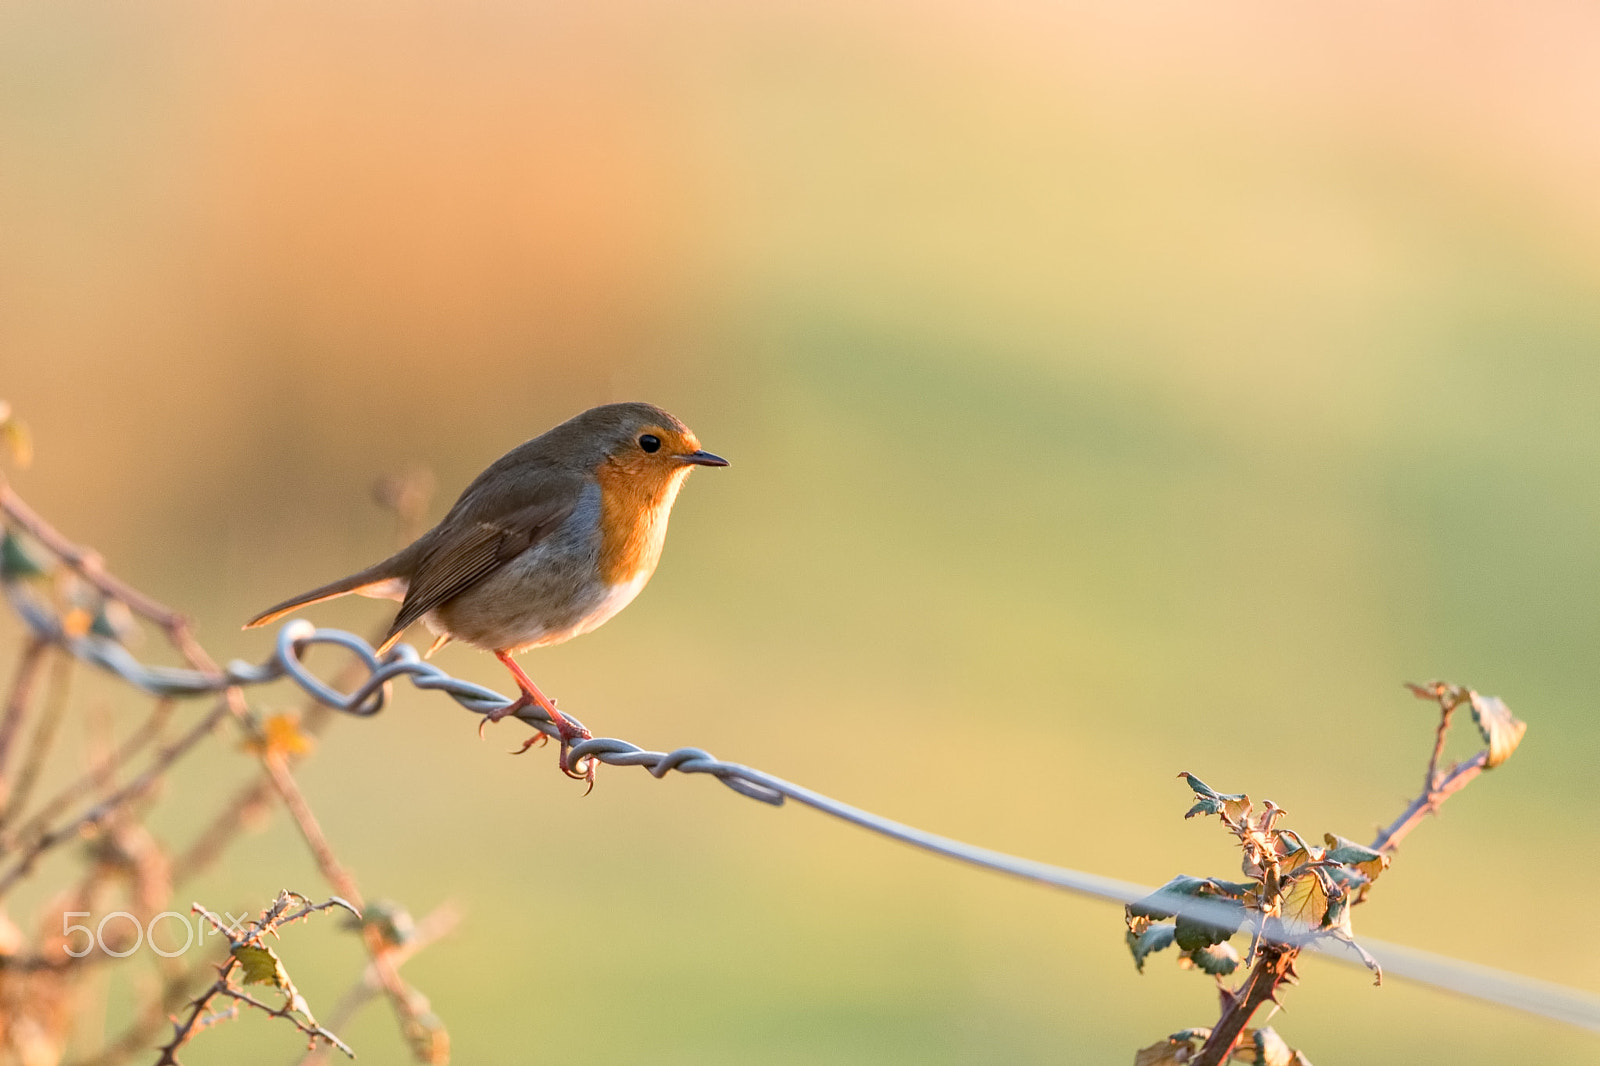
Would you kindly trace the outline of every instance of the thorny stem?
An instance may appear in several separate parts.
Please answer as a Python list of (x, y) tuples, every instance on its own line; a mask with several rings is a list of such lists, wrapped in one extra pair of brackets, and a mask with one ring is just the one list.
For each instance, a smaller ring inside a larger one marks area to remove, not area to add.
[(10, 871), (0, 876), (0, 898), (30, 872), (35, 862), (45, 851), (75, 837), (83, 830), (99, 825), (124, 804), (153, 788), (167, 768), (209, 734), (230, 711), (227, 701), (222, 701), (187, 733), (159, 753), (144, 773), (76, 817), (39, 836), (23, 851)]
[[(313, 855), (324, 878), (359, 910), (366, 909), (361, 894), (354, 879), (339, 861), (282, 755), (270, 751), (263, 754), (262, 761), (271, 781)], [(408, 1042), (422, 1029), (415, 993), (404, 983), (380, 931), (376, 927), (363, 923), (361, 932), (371, 959), (371, 966), (389, 999)]]
[[(412, 935), (403, 943), (389, 948), (387, 958), (396, 969), (417, 953), (452, 932), (460, 920), (460, 915), (453, 905), (445, 903), (418, 921)], [(375, 962), (369, 964), (359, 980), (341, 997), (327, 1017), (328, 1028), (341, 1029), (371, 998), (386, 992)], [(328, 1045), (314, 1045), (301, 1061), (300, 1066), (318, 1066), (328, 1059)]]
[(1292, 982), (1298, 949), (1266, 944), (1261, 952), (1244, 985), (1236, 991), (1222, 990), (1223, 1015), (1193, 1062), (1193, 1066), (1220, 1066), (1232, 1052), (1242, 1032), (1257, 1008), (1267, 1001), (1275, 1001), (1277, 988), (1285, 982)]
[(7, 768), (10, 750), (31, 703), (34, 690), (50, 644), (41, 637), (31, 636), (24, 648), (0, 724), (0, 816), (9, 810), (10, 783)]
[[(275, 791), (271, 775), (264, 768), (262, 775), (239, 790), (228, 803), (173, 864), (174, 884), (180, 884), (215, 860), (235, 838), (242, 825), (269, 803)], [(320, 735), (334, 719), (334, 711), (309, 698), (302, 707), (299, 728), (302, 733), (314, 737)], [(353, 687), (366, 676), (363, 664), (357, 659), (346, 664), (330, 683), (335, 688), (343, 691)], [(388, 628), (382, 626), (371, 643), (380, 643)], [(286, 763), (292, 767), (302, 756), (286, 755)]]
[(69, 1066), (113, 1066), (126, 1061), (136, 1054), (144, 1054), (150, 1049), (153, 1040), (165, 1029), (172, 1025), (173, 1014), (179, 1007), (191, 1002), (191, 990), (202, 981), (207, 971), (216, 972), (217, 964), (206, 961), (166, 979), (158, 995), (144, 1011), (141, 1017), (110, 1043), (86, 1058), (75, 1060)]
[[(257, 1008), (273, 1017), (285, 1018), (314, 1039), (325, 1040), (353, 1058), (354, 1052), (331, 1032), (316, 1024), (304, 1022), (292, 1014), (292, 999), (277, 1009), (232, 987), (230, 978), (238, 962), (237, 956), (231, 952), (217, 968), (218, 979), (190, 1003), (188, 1013), (182, 1021), (173, 1020), (174, 1033), (170, 1041), (159, 1049), (162, 1053), (155, 1066), (180, 1066), (176, 1055), (196, 1034), (224, 1015), (207, 1014), (212, 1000), (220, 995)], [(258, 945), (266, 934), (276, 935), (280, 927), (335, 906), (349, 908), (349, 903), (336, 897), (319, 904), (312, 903), (294, 892), (282, 892), (264, 914), (241, 934), (234, 934), (219, 916), (197, 903), (191, 908), (213, 926), (235, 951), (245, 945)], [(305, 904), (299, 910), (286, 914), (289, 906), (297, 900)]]
[(324, 1027), (305, 1022), (291, 1013), (292, 1007), (287, 1001), (282, 1007), (275, 1008), (231, 986), (224, 986), (217, 989), (217, 994), (228, 997), (261, 1010), (269, 1016), (288, 1020), (299, 1029), (313, 1038), (322, 1040), (340, 1049), (349, 1057), (354, 1058), (354, 1052), (340, 1039)]
[[(37, 782), (63, 717), (76, 660), (67, 655), (57, 655), (54, 661), (46, 691), (43, 710), (30, 741), (27, 754), (20, 768), (9, 802), (0, 813), (0, 826), (4, 825), (12, 814), (24, 810)], [(0, 852), (5, 846), (0, 843)]]
[[(40, 827), (64, 808), (75, 798), (82, 795), (94, 785), (97, 775), (92, 771), (75, 780), (37, 808), (26, 824), (12, 833), (3, 832), (10, 819), (5, 815), (0, 815), (0, 856), (16, 845), (17, 840), (29, 838), (39, 831)], [(161, 734), (163, 727), (175, 708), (176, 702), (171, 699), (159, 699), (147, 720), (128, 737), (111, 758), (116, 765), (124, 765)]]
[(1465, 762), (1455, 767), (1434, 787), (1425, 792), (1412, 802), (1395, 822), (1381, 832), (1371, 846), (1375, 850), (1392, 853), (1407, 835), (1429, 815), (1435, 813), (1446, 799), (1466, 786), (1485, 769), (1489, 753), (1485, 750)]
[(264, 774), (235, 795), (213, 820), (171, 864), (174, 887), (181, 885), (215, 861), (236, 839), (242, 827), (259, 813), (265, 810), (274, 795), (270, 782)]
[(231, 956), (218, 966), (219, 976), (217, 981), (189, 1004), (189, 1011), (183, 1021), (174, 1021), (174, 1034), (170, 1042), (159, 1049), (161, 1054), (154, 1066), (181, 1066), (176, 1052), (206, 1026), (201, 1020), (211, 1001), (224, 987), (228, 976), (237, 963)]
[[(231, 715), (247, 735), (257, 740), (259, 731), (239, 687), (226, 687), (221, 701), (196, 728), (161, 752), (144, 774), (73, 819), (51, 830), (44, 824), (79, 793), (69, 789), (46, 805), (21, 831), (0, 839), (0, 855), (8, 848), (24, 847), (11, 869), (0, 876), (0, 896), (30, 873), (40, 855), (86, 829), (104, 823), (121, 807), (151, 790), (165, 771), (223, 718)], [(75, 545), (30, 508), (0, 476), (0, 519), (38, 542), (90, 586), (161, 629), (191, 668), (220, 680), (221, 670), (193, 636), (187, 618), (109, 573), (97, 552)], [(353, 877), (340, 864), (281, 755), (263, 753), (263, 777), (237, 794), (176, 864), (175, 874), (186, 877), (221, 854), (246, 819), (276, 793), (291, 813), (325, 877), (344, 896), (361, 899)], [(391, 1000), (407, 1038), (417, 1046), (417, 1035), (429, 1032), (419, 1015), (427, 1003), (400, 980), (393, 951), (375, 927), (362, 929), (371, 960), (370, 971)], [(51, 641), (35, 636), (23, 659), (28, 678), (19, 677), (0, 723), (0, 827), (6, 822), (4, 758), (31, 701), (32, 675), (36, 675)], [(413, 472), (382, 488), (380, 501), (396, 513), (403, 538), (412, 539), (420, 529), (431, 489), (425, 475)], [(175, 1061), (176, 1050), (196, 1031), (211, 1023), (204, 1012), (217, 992), (212, 991), (193, 1003), (181, 1037), (164, 1049), (162, 1061)], [(119, 756), (137, 751), (152, 735), (171, 707), (160, 703), (148, 729), (130, 740)], [(331, 719), (320, 705), (306, 716), (308, 731), (317, 732)], [(143, 1026), (136, 1022), (113, 1047), (124, 1048)], [(161, 998), (166, 1002), (176, 985), (179, 975), (168, 978)], [(76, 786), (95, 784), (91, 775)]]
[[(1226, 1061), (1255, 1010), (1264, 1002), (1275, 1001), (1278, 987), (1292, 980), (1298, 949), (1267, 943), (1261, 949), (1261, 954), (1243, 986), (1234, 991), (1223, 990), (1223, 1011), (1210, 1036), (1191, 1066), (1219, 1066)], [(1440, 718), (1423, 791), (1390, 826), (1381, 831), (1371, 848), (1391, 854), (1405, 837), (1428, 815), (1436, 812), (1446, 799), (1466, 786), (1484, 770), (1489, 756), (1488, 749), (1449, 770), (1441, 780), (1437, 769), (1452, 714), (1466, 698), (1440, 684), (1431, 688), (1411, 687), (1418, 696), (1436, 698), (1440, 706)]]
[(1427, 795), (1437, 789), (1439, 782), (1438, 767), (1443, 754), (1447, 733), (1455, 710), (1464, 703), (1470, 702), (1470, 694), (1459, 687), (1442, 682), (1435, 682), (1430, 685), (1421, 685), (1409, 683), (1405, 686), (1418, 698), (1434, 700), (1440, 706), (1441, 716), (1436, 731), (1435, 743), (1428, 765), (1424, 783), (1423, 795)]
[(105, 570), (103, 558), (93, 550), (77, 546), (57, 531), (30, 507), (0, 477), (0, 512), (14, 525), (27, 533), (64, 562), (83, 579), (109, 598), (122, 602), (134, 612), (162, 628), (198, 670), (207, 663), (215, 673), (215, 665), (189, 634), (189, 623), (185, 616), (153, 599)]
[(1438, 768), (1445, 747), (1446, 737), (1456, 704), (1443, 704), (1436, 732), (1435, 744), (1430, 757), (1424, 781), (1423, 794), (1426, 795), (1434, 791), (1438, 786), (1439, 781)]

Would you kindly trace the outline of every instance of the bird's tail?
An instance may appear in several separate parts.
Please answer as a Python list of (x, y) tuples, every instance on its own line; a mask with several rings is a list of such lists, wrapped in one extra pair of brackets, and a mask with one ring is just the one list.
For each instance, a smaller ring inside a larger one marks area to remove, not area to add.
[[(393, 557), (357, 573), (293, 597), (269, 608), (244, 624), (246, 629), (268, 624), (302, 607), (352, 593), (369, 592), (379, 594), (378, 589), (398, 580), (395, 564), (398, 557)], [(403, 593), (403, 581), (398, 587), (398, 592)]]

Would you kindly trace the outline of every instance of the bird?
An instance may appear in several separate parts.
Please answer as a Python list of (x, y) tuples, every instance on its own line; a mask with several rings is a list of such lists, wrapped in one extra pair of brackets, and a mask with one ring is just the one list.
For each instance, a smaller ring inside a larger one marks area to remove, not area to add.
[[(350, 575), (282, 601), (248, 620), (245, 629), (267, 624), (301, 608), (350, 593), (400, 600), (400, 607), (377, 653), (384, 656), (415, 621), (424, 620), (437, 636), (428, 656), (453, 640), (492, 652), (511, 672), (521, 693), (516, 701), (487, 715), (484, 722), (498, 721), (530, 705), (543, 710), (561, 738), (560, 769), (570, 777), (594, 783), (594, 760), (581, 771), (568, 762), (570, 746), (592, 734), (563, 715), (512, 657), (525, 650), (559, 643), (593, 631), (636, 598), (658, 565), (674, 500), (694, 467), (727, 467), (729, 461), (702, 448), (695, 434), (680, 420), (654, 404), (627, 401), (594, 407), (511, 449), (474, 478), (438, 524), (390, 557)], [(546, 738), (538, 732), (521, 749)]]

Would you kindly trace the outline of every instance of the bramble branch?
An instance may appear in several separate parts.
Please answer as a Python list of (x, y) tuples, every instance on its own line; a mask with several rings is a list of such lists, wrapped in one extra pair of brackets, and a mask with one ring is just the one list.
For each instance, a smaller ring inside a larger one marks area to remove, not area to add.
[(49, 647), (48, 642), (37, 636), (30, 636), (24, 648), (0, 724), (0, 818), (9, 812), (11, 805), (8, 766), (11, 747), (27, 714)]
[(36, 837), (17, 858), (11, 869), (0, 875), (0, 898), (32, 871), (34, 864), (43, 853), (78, 836), (82, 831), (99, 825), (129, 801), (144, 794), (154, 787), (168, 768), (212, 732), (217, 724), (231, 712), (225, 700), (220, 703), (184, 735), (160, 752), (145, 772), (79, 815)]
[[(111, 574), (98, 553), (74, 544), (29, 507), (0, 476), (0, 582), (30, 632), (13, 683), (0, 708), (0, 888), (2, 896), (37, 871), (41, 857), (86, 834), (97, 834), (88, 875), (69, 897), (82, 908), (135, 853), (161, 855), (160, 871), (141, 872), (117, 882), (147, 902), (130, 904), (137, 915), (157, 915), (174, 885), (216, 861), (257, 813), (277, 801), (286, 807), (334, 891), (360, 900), (355, 880), (339, 861), (288, 767), (299, 751), (278, 749), (271, 719), (265, 729), (248, 707), (239, 679), (223, 672), (195, 638), (185, 617)], [(142, 824), (140, 808), (176, 763), (194, 753), (224, 718), (233, 720), (258, 758), (262, 776), (223, 804), (209, 823), (170, 866)], [(102, 722), (90, 731), (91, 768), (39, 805), (28, 801), (65, 710), (67, 671), (81, 658), (116, 672), (158, 698), (141, 727), (117, 741)], [(43, 936), (37, 949), (0, 958), (0, 1013), (49, 1014), (52, 1042), (63, 1046), (73, 1014), (50, 1005), (69, 997), (87, 964), (120, 959), (106, 950), (62, 954), (61, 939)], [(448, 1062), (448, 1036), (422, 996), (398, 978), (396, 948), (363, 924), (360, 931), (370, 957), (369, 969), (393, 1003), (414, 1058), (431, 1064)], [(144, 1048), (209, 967), (179, 967), (162, 958), (155, 964), (160, 978), (128, 1027), (86, 1063), (116, 1063)], [(257, 1002), (254, 996), (216, 983), (186, 1010), (185, 1037), (169, 1045), (168, 1058), (194, 1033)], [(156, 626), (189, 669), (144, 666), (121, 647), (134, 618)], [(413, 536), (427, 504), (427, 478), (414, 473), (382, 486), (380, 498)], [(159, 744), (180, 696), (216, 693), (215, 705), (173, 741)], [(334, 717), (325, 707), (309, 704), (304, 732), (314, 735)], [(15, 756), (30, 720), (37, 723), (18, 772)], [(56, 669), (39, 712), (39, 683), (53, 659)], [(125, 783), (116, 778), (137, 757), (142, 763)], [(8, 1026), (0, 1026), (0, 1058), (6, 1054)], [(214, 1014), (208, 1008), (222, 1000), (230, 1005)], [(277, 925), (299, 917), (278, 915)]]
[[(1242, 804), (1244, 827), (1248, 829), (1249, 798), (1218, 794), (1189, 779), (1202, 801), (1189, 813), (1217, 813), (1246, 846), (1246, 873), (1255, 865), (1267, 874), (1262, 889), (1296, 878), (1309, 887), (1303, 892), (1295, 888), (1280, 896), (1264, 890), (1256, 895), (1264, 915), (1281, 911), (1285, 904), (1305, 908), (1308, 902), (1321, 932), (1354, 946), (1375, 967), (1349, 933), (1349, 907), (1364, 902), (1373, 879), (1388, 865), (1388, 857), (1421, 821), (1487, 769), (1504, 761), (1514, 751), (1526, 728), (1497, 697), (1486, 697), (1460, 686), (1437, 682), (1408, 686), (1417, 697), (1436, 701), (1441, 712), (1421, 794), (1366, 850), (1329, 836), (1325, 857), (1290, 868), (1298, 849), (1280, 864), (1273, 856), (1287, 846), (1283, 837), (1257, 841), (1254, 853), (1248, 833), (1240, 830), (1236, 816)], [(1292, 943), (1264, 942), (1244, 984), (1233, 990), (1219, 984), (1221, 1016), (1190, 1063), (1194, 1066), (1220, 1066), (1231, 1059), (1256, 1010), (1266, 1002), (1278, 1002), (1279, 989), (1296, 981), (1295, 964), (1300, 948)], [(1468, 705), (1488, 747), (1465, 762), (1440, 771), (1446, 737), (1455, 711)], [(1293, 838), (1303, 858), (1314, 858), (1315, 853)], [(1160, 1044), (1146, 1051), (1160, 1051)], [(1305, 1057), (1295, 1051), (1297, 1062)]]
[[(208, 1026), (233, 1015), (233, 1010), (212, 1013), (209, 1005), (219, 996), (262, 1011), (269, 1016), (288, 1020), (313, 1041), (321, 1040), (353, 1058), (355, 1053), (333, 1033), (317, 1023), (275, 952), (261, 942), (265, 936), (318, 912), (339, 906), (360, 918), (359, 910), (337, 896), (318, 904), (297, 893), (283, 891), (251, 927), (240, 933), (234, 933), (229, 923), (197, 902), (191, 909), (205, 919), (231, 945), (229, 954), (218, 968), (218, 979), (190, 1003), (188, 1012), (182, 1021), (174, 1021), (174, 1035), (160, 1050), (156, 1066), (180, 1066), (177, 1052)], [(234, 982), (237, 973), (245, 983), (271, 983), (284, 993), (285, 1001), (276, 1008), (242, 991)], [(303, 904), (296, 910), (289, 909), (296, 903)]]

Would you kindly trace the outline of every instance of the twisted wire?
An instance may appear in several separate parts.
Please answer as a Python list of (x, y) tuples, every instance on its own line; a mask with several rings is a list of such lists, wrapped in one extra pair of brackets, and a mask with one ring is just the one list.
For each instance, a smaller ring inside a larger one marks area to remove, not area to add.
[[(196, 697), (234, 686), (254, 686), (289, 679), (321, 704), (363, 719), (379, 713), (391, 698), (393, 681), (404, 676), (418, 689), (445, 693), (470, 712), (486, 715), (515, 702), (495, 690), (454, 677), (420, 657), (412, 646), (402, 643), (380, 658), (367, 640), (344, 630), (319, 628), (299, 618), (278, 629), (272, 656), (258, 665), (234, 659), (219, 673), (143, 664), (114, 638), (92, 632), (76, 633), (22, 581), (8, 579), (1, 582), (14, 609), (35, 634), (155, 697)], [(621, 739), (598, 737), (571, 745), (572, 760), (594, 759), (609, 765), (642, 767), (659, 779), (672, 772), (710, 775), (743, 796), (778, 807), (790, 800), (895, 840), (966, 863), (1086, 896), (1124, 904), (1147, 901), (1158, 891), (1142, 885), (1015, 856), (944, 837), (844, 803), (761, 770), (720, 760), (698, 747), (653, 752)], [(1600, 1033), (1600, 995), (1364, 937), (1359, 942), (1387, 973)], [(319, 643), (340, 647), (361, 660), (370, 676), (349, 694), (332, 688), (311, 672), (302, 661), (306, 651)], [(1161, 896), (1165, 910), (1193, 918), (1236, 923), (1239, 912), (1223, 903), (1201, 897)], [(1365, 965), (1348, 944), (1306, 928), (1287, 933), (1301, 946), (1344, 964)], [(549, 736), (560, 736), (555, 726), (538, 707), (523, 707), (511, 715)]]

